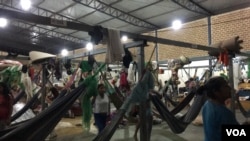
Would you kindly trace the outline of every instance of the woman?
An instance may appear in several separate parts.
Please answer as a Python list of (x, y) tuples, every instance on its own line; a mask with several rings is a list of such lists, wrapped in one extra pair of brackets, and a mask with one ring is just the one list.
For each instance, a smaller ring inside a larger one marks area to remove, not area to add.
[(97, 126), (98, 130), (98, 134), (102, 132), (101, 131), (105, 128), (108, 116), (109, 110), (109, 99), (107, 95), (105, 94), (106, 90), (104, 84), (99, 84), (97, 88), (98, 90), (98, 94), (95, 98), (94, 96), (93, 103), (93, 110), (94, 114), (95, 124)]
[(221, 126), (225, 124), (233, 124), (237, 125), (239, 124), (236, 119), (234, 113), (226, 107), (230, 105), (231, 97), (231, 88), (228, 83), (224, 78), (220, 76), (216, 76), (209, 79), (205, 85), (200, 87), (198, 91), (198, 93), (203, 93), (201, 92), (206, 91), (208, 99), (204, 105), (203, 109), (202, 110), (202, 115), (204, 127), (205, 137), (205, 141), (221, 141)]
[(7, 86), (4, 82), (0, 82), (0, 130), (5, 129), (11, 122), (11, 116), (13, 108), (13, 99), (11, 95), (10, 94), (9, 88)]

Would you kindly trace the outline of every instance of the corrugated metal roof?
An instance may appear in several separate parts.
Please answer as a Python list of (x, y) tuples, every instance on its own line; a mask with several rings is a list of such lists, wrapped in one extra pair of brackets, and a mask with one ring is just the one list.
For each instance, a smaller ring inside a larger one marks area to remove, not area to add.
[[(20, 12), (31, 13), (35, 15), (54, 19), (69, 21), (82, 24), (86, 24), (94, 27), (95, 26), (99, 25), (105, 28), (112, 28), (128, 32), (140, 34), (141, 33), (158, 29), (169, 27), (172, 21), (177, 18), (181, 19), (185, 22), (187, 22), (210, 16), (243, 8), (249, 7), (250, 1), (244, 0), (191, 0), (187, 1), (183, 0), (32, 0), (32, 8), (28, 11), (22, 10), (18, 0), (2, 0), (0, 3), (0, 8)], [(50, 25), (44, 25), (38, 20), (34, 19), (34, 23), (21, 18), (12, 18), (9, 26), (4, 29), (0, 29), (1, 33), (7, 33), (13, 37), (17, 37), (20, 39), (0, 36), (0, 42), (1, 50), (6, 51), (15, 51), (20, 54), (26, 55), (30, 49), (40, 51), (56, 54), (60, 52), (67, 45), (67, 50), (72, 50), (84, 47), (84, 45), (90, 38), (87, 31), (83, 31), (71, 29), (66, 26), (63, 28)], [(27, 51), (23, 52), (22, 46), (27, 46)], [(58, 25), (65, 24), (56, 21)], [(5, 15), (0, 13), (0, 17)], [(14, 46), (11, 42), (15, 42)]]

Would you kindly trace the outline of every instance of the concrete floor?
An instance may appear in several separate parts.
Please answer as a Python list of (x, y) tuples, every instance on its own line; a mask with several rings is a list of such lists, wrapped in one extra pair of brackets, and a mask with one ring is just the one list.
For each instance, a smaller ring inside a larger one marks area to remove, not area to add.
[[(95, 137), (97, 133), (97, 131), (96, 127), (92, 125), (91, 128), (90, 132), (88, 132), (84, 131), (81, 125), (81, 117), (76, 117), (71, 119), (69, 118), (63, 118), (59, 123), (55, 129), (55, 133), (57, 134), (57, 137), (53, 139), (49, 139), (52, 141), (52, 140), (57, 141), (78, 141), (82, 140), (87, 141), (92, 141)], [(203, 131), (203, 125), (197, 126), (193, 124), (190, 124), (183, 133), (179, 134), (174, 134), (169, 128), (166, 122), (162, 122), (161, 124), (155, 125), (153, 127), (151, 137), (151, 141), (203, 141), (204, 134)], [(135, 124), (132, 124), (128, 125), (124, 126), (126, 127), (118, 128), (111, 139), (111, 141), (134, 141), (133, 134), (134, 136)], [(236, 116), (238, 120), (242, 123), (243, 122), (247, 120), (244, 118), (239, 110), (236, 110)], [(138, 132), (138, 137), (139, 139), (140, 135)]]

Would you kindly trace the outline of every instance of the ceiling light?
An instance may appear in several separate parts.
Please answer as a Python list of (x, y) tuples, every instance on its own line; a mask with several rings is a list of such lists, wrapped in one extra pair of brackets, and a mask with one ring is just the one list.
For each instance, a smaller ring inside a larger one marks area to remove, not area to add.
[(0, 18), (0, 27), (5, 27), (6, 26), (8, 22), (7, 23), (7, 19), (3, 18)]
[(34, 32), (31, 34), (34, 36), (38, 36), (38, 33)]
[(129, 39), (128, 38), (127, 36), (122, 36), (122, 38), (121, 38), (123, 42), (125, 42)]
[(86, 49), (89, 51), (93, 49), (93, 44), (89, 42), (88, 44), (87, 42)]
[(182, 22), (180, 20), (176, 20), (172, 22), (172, 28), (175, 30), (177, 30), (181, 28), (182, 26)]
[(29, 0), (20, 0), (20, 2), (22, 9), (26, 11), (30, 9), (31, 5), (31, 1)]
[(63, 56), (67, 56), (68, 54), (68, 50), (64, 49), (61, 51), (61, 55)]

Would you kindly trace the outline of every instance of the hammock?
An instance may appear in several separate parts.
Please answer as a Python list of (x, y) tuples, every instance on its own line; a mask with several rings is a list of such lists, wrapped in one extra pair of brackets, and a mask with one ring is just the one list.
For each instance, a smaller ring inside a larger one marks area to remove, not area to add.
[(236, 96), (236, 100), (238, 104), (239, 108), (239, 109), (244, 117), (247, 118), (249, 118), (250, 116), (250, 110), (246, 111), (239, 100), (238, 96), (237, 98)]
[(109, 141), (112, 136), (113, 135), (121, 120), (124, 116), (127, 111), (129, 110), (130, 104), (138, 102), (143, 102), (147, 100), (147, 92), (151, 89), (153, 88), (153, 78), (152, 74), (148, 71), (145, 71), (141, 79), (137, 84), (130, 95), (126, 99), (123, 103), (121, 107), (118, 111), (111, 123), (105, 127), (103, 131), (95, 137), (93, 141)]
[(9, 132), (13, 130), (19, 126), (20, 126), (22, 125), (18, 125), (14, 126), (10, 126), (5, 129), (1, 130), (0, 131), (0, 137), (3, 136)]
[(108, 90), (109, 95), (108, 95), (111, 101), (114, 105), (116, 108), (116, 109), (120, 109), (121, 105), (122, 107), (124, 97), (123, 96), (120, 91), (119, 88), (118, 89), (115, 85), (114, 89), (109, 82), (105, 79), (104, 81)]
[[(125, 99), (125, 98), (118, 87), (116, 86), (114, 86), (115, 91), (119, 98), (123, 100)], [(122, 105), (122, 104), (121, 103), (121, 105)]]
[(42, 89), (41, 89), (27, 102), (23, 108), (11, 117), (11, 121), (14, 121), (27, 111), (36, 101), (37, 99), (38, 101), (38, 97)]
[(163, 88), (161, 93), (166, 99), (167, 100), (174, 106), (177, 106), (178, 104), (178, 102), (171, 100), (173, 99), (169, 97), (168, 94), (166, 94), (170, 85), (169, 83), (170, 79), (166, 85), (165, 83), (165, 86)]
[(14, 98), (13, 105), (17, 103), (25, 94), (25, 91), (21, 91), (15, 99)]
[(196, 95), (194, 102), (191, 106), (190, 108), (184, 116), (180, 118), (176, 118), (165, 106), (163, 102), (157, 97), (159, 96), (153, 95), (151, 93), (150, 97), (154, 105), (159, 112), (163, 119), (166, 121), (173, 132), (179, 134), (177, 133), (182, 133), (191, 122), (196, 118), (200, 111), (205, 101), (205, 96), (204, 94), (200, 95)]
[(18, 127), (22, 126), (23, 124), (24, 123), (29, 120), (30, 119), (16, 123), (11, 124), (11, 125), (6, 128), (2, 130), (0, 130), (0, 137), (4, 135)]
[[(175, 115), (185, 108), (190, 102), (195, 95), (195, 91), (193, 90), (191, 90), (187, 95), (179, 104), (174, 107), (175, 108), (171, 110), (171, 114)], [(156, 94), (158, 92), (154, 91), (149, 92), (152, 94)]]
[[(89, 86), (87, 82), (81, 84), (76, 88), (73, 90), (68, 94), (61, 98), (56, 100), (56, 102), (54, 102), (46, 109), (37, 116), (26, 122), (17, 127), (0, 137), (0, 141), (44, 141), (44, 140), (51, 132), (71, 106), (80, 95), (85, 93), (85, 86)], [(95, 76), (103, 67), (102, 65), (97, 72), (96, 71)]]
[(49, 134), (54, 128), (61, 119), (63, 116), (75, 101), (83, 92), (85, 88), (84, 84), (82, 84), (77, 88), (75, 89), (65, 96), (63, 97), (59, 100), (59, 99), (54, 103), (37, 116), (30, 120), (26, 122), (21, 126), (19, 126), (13, 130), (9, 132), (0, 138), (1, 141), (43, 141)]
[(113, 118), (111, 123), (110, 121), (110, 124), (105, 127), (103, 131), (94, 138), (93, 141), (109, 141), (117, 128), (119, 124), (126, 112), (127, 111), (123, 109), (119, 109), (116, 114), (114, 118), (114, 120)]
[[(37, 101), (39, 96), (42, 89), (38, 89), (40, 90), (32, 97), (28, 103), (26, 103), (24, 107), (15, 114), (13, 116), (12, 114), (11, 121), (14, 121), (25, 113), (28, 109), (32, 107), (35, 102)], [(62, 97), (66, 94), (67, 90), (63, 90), (60, 94), (53, 102), (54, 102), (61, 97)]]

